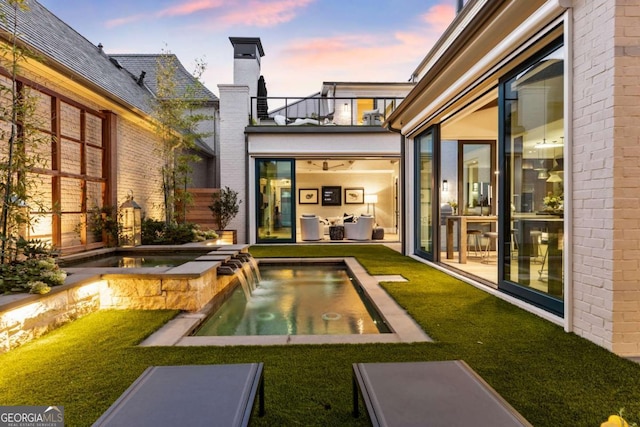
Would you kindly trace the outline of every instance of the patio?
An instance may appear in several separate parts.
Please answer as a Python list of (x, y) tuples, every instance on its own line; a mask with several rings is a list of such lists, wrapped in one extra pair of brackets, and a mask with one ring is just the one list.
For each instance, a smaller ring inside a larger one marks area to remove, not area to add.
[(640, 366), (574, 335), (565, 333), (561, 328), (421, 263), (383, 246), (350, 244), (331, 245), (254, 246), (249, 251), (256, 257), (354, 256), (373, 275), (402, 274), (409, 282), (383, 284), (390, 295), (414, 317), (435, 342), (412, 344), (363, 344), (307, 345), (284, 347), (161, 347), (143, 348), (136, 345), (177, 314), (172, 311), (129, 311), (109, 310), (93, 314), (57, 330), (25, 346), (0, 356), (0, 401), (5, 405), (64, 405), (67, 425), (80, 426), (92, 424), (149, 365), (183, 365), (263, 362), (265, 369), (265, 385), (268, 410), (263, 418), (254, 418), (253, 425), (277, 425), (360, 426), (369, 425), (368, 417), (352, 418), (351, 371), (353, 363), (447, 360), (464, 360), (521, 414), (535, 426), (597, 426), (623, 407), (630, 421), (640, 420)]

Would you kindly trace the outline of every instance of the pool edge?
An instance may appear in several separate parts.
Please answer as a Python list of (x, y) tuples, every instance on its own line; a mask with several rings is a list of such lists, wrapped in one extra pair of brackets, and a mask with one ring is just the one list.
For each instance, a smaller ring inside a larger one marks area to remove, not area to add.
[[(278, 335), (256, 336), (187, 336), (206, 315), (207, 306), (196, 313), (181, 313), (143, 341), (138, 345), (143, 347), (154, 346), (254, 346), (302, 344), (349, 344), (434, 342), (415, 321), (379, 284), (379, 279), (370, 275), (362, 265), (353, 257), (333, 257), (329, 258), (261, 258), (257, 262), (284, 263), (343, 262), (356, 279), (392, 332), (377, 334), (325, 335)], [(383, 281), (394, 281), (396, 276), (382, 276)]]

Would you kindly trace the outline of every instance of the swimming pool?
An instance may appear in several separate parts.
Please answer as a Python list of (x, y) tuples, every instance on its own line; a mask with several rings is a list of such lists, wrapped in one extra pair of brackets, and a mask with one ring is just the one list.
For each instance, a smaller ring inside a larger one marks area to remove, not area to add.
[(197, 336), (192, 333), (214, 312), (214, 306), (219, 306), (219, 302), (211, 301), (203, 309), (196, 312), (182, 312), (139, 344), (143, 347), (164, 346), (244, 346), (316, 344), (396, 343), (431, 342), (432, 340), (401, 306), (378, 284), (382, 281), (406, 281), (401, 275), (373, 276), (353, 257), (336, 257), (334, 258), (271, 258), (258, 260), (260, 267), (269, 264), (280, 264), (286, 266), (293, 264), (304, 264), (314, 266), (324, 263), (340, 264), (346, 267), (350, 276), (356, 279), (357, 283), (380, 315), (389, 329), (390, 333), (323, 335), (253, 335), (231, 336)]
[(342, 264), (288, 265), (270, 265), (261, 263), (259, 268), (262, 277), (258, 286), (247, 299), (247, 291), (239, 285), (225, 303), (198, 328), (194, 335), (201, 336), (293, 335), (332, 335), (389, 333), (390, 331), (380, 314), (366, 297), (362, 289)]

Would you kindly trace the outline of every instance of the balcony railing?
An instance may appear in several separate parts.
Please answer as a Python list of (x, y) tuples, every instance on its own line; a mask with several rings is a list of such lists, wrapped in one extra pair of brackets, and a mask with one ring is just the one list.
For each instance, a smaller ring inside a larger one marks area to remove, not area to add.
[(380, 126), (404, 98), (394, 97), (324, 97), (319, 95), (314, 97), (299, 98), (293, 97), (251, 97), (251, 125), (264, 126), (274, 125), (287, 126), (313, 125), (318, 126)]

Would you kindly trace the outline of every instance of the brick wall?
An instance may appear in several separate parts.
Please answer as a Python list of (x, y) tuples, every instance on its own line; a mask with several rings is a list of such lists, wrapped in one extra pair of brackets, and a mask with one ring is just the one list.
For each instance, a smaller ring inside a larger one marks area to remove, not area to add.
[(249, 87), (240, 85), (219, 85), (220, 97), (220, 150), (219, 155), (222, 160), (220, 165), (221, 179), (220, 188), (227, 186), (239, 193), (238, 197), (242, 202), (239, 214), (231, 222), (227, 229), (236, 229), (238, 242), (243, 243), (247, 241), (246, 230), (246, 209), (247, 197), (245, 184), (246, 180), (246, 151), (244, 129), (248, 125), (249, 109)]
[(573, 67), (573, 107), (574, 111), (572, 151), (573, 163), (573, 253), (573, 325), (576, 333), (604, 347), (611, 348), (613, 271), (611, 244), (613, 240), (613, 210), (611, 204), (613, 193), (613, 110), (611, 101), (613, 97), (613, 39), (614, 13), (613, 2), (608, 0), (582, 0), (574, 2)]
[(615, 144), (613, 150), (613, 199), (607, 208), (613, 210), (613, 326), (612, 349), (615, 353), (623, 355), (640, 355), (640, 287), (638, 277), (640, 266), (640, 200), (638, 196), (638, 185), (640, 179), (640, 5), (637, 1), (616, 1), (614, 30), (615, 38), (614, 51), (615, 57), (613, 120), (613, 133)]
[(621, 355), (640, 355), (640, 292), (637, 278), (640, 255), (640, 202), (637, 195), (640, 172), (640, 108), (637, 103), (640, 92), (640, 8), (637, 2), (606, 0), (581, 0), (574, 2), (574, 19), (575, 31), (573, 37), (574, 60), (573, 91), (574, 100), (573, 143), (574, 222), (573, 235), (573, 292), (574, 296), (573, 325), (576, 333)]
[(118, 173), (117, 194), (118, 204), (123, 203), (127, 198), (129, 191), (133, 191), (134, 199), (142, 208), (144, 214), (148, 217), (159, 219), (163, 219), (163, 195), (161, 185), (162, 181), (160, 171), (162, 164), (157, 152), (157, 139), (152, 130), (145, 129), (131, 122), (120, 118), (118, 132)]

